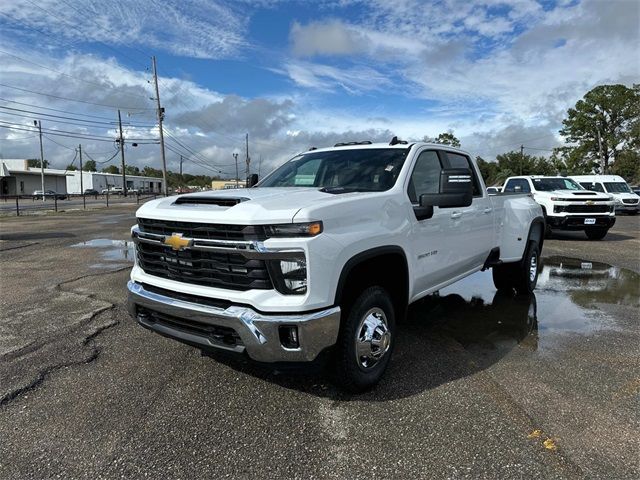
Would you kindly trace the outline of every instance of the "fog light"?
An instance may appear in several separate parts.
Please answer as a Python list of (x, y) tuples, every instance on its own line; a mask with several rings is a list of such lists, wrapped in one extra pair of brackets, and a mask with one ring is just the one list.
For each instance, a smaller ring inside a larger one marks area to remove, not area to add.
[(279, 335), (281, 344), (284, 348), (293, 349), (299, 348), (299, 342), (297, 326), (280, 326), (279, 331)]
[(307, 279), (306, 262), (302, 259), (298, 260), (293, 259), (289, 260), (271, 260), (267, 264), (272, 280), (277, 291), (284, 294), (297, 294), (301, 295), (306, 293), (307, 287)]

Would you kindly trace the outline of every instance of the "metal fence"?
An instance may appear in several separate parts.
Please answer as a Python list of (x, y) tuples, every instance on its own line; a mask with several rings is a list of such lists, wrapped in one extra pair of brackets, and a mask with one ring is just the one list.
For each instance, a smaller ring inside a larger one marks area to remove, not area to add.
[(73, 209), (81, 209), (107, 207), (122, 204), (140, 204), (152, 199), (155, 199), (162, 194), (144, 193), (136, 193), (125, 196), (121, 194), (110, 194), (105, 194), (90, 195), (80, 194), (60, 194), (57, 196), (46, 196), (43, 202), (42, 196), (30, 195), (0, 195), (0, 215), (21, 215), (49, 211), (58, 212)]

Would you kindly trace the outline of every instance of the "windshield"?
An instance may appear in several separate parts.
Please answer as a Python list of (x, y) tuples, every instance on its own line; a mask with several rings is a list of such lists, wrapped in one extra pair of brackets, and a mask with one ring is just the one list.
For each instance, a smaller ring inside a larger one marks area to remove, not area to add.
[(295, 157), (277, 169), (260, 183), (259, 187), (305, 187), (322, 188), (328, 191), (384, 191), (390, 189), (395, 183), (408, 153), (408, 149), (389, 148), (367, 149), (348, 149), (306, 153)]
[(534, 187), (537, 191), (544, 191), (567, 190), (583, 190), (583, 188), (576, 182), (568, 178), (558, 177), (553, 178), (536, 178), (532, 179)]
[(631, 193), (631, 191), (629, 187), (626, 183), (622, 182), (610, 182), (612, 183), (605, 182), (604, 185), (608, 193)]

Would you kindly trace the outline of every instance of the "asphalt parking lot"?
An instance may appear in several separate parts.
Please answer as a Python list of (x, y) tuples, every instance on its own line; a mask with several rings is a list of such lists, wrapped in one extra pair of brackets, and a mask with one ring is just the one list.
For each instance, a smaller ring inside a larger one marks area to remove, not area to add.
[(640, 217), (621, 216), (605, 241), (589, 241), (581, 234), (564, 234), (545, 241), (543, 271), (534, 297), (517, 299), (496, 295), (488, 273), (480, 273), (412, 307), (408, 320), (399, 329), (395, 353), (385, 379), (373, 392), (351, 396), (337, 390), (324, 372), (280, 373), (233, 360), (203, 357), (194, 349), (146, 331), (129, 319), (123, 306), (132, 250), (127, 235), (133, 220), (134, 206), (118, 206), (105, 210), (50, 216), (0, 219), (1, 304), (0, 331), (0, 478), (108, 478), (119, 477), (184, 478), (205, 477), (260, 478), (634, 478), (640, 477), (639, 400)]

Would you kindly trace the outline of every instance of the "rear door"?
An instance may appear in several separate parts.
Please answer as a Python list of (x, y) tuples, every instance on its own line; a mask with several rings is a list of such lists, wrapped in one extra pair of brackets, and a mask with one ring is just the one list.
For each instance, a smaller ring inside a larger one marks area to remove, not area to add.
[(467, 168), (472, 172), (473, 180), (473, 197), (472, 204), (467, 207), (449, 209), (453, 229), (459, 237), (451, 239), (458, 251), (457, 272), (461, 274), (479, 266), (483, 265), (495, 243), (494, 234), (495, 230), (493, 208), (489, 197), (482, 187), (482, 183), (479, 179), (477, 170), (469, 157), (460, 153), (445, 151), (444, 155), (449, 168)]

